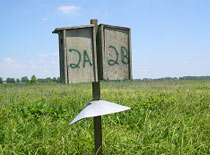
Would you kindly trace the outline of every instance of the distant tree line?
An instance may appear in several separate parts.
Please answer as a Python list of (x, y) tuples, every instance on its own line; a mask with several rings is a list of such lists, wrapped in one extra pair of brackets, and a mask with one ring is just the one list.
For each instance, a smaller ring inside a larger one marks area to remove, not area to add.
[[(57, 77), (50, 78), (52, 77), (43, 78), (39, 78), (37, 79), (35, 75), (32, 75), (30, 79), (26, 76), (22, 77), (19, 79), (20, 78), (14, 79), (16, 78), (8, 78), (4, 81), (2, 77), (0, 77), (0, 84), (5, 83), (60, 83), (60, 79), (59, 77), (55, 78)], [(210, 82), (210, 76), (185, 76), (183, 77), (178, 77), (180, 78), (174, 77), (167, 77), (154, 79), (150, 78), (136, 79), (132, 81), (167, 81), (174, 80), (172, 81), (177, 80), (209, 80)]]
[(19, 78), (21, 79), (17, 78), (16, 79), (14, 78), (7, 78), (6, 77), (5, 82), (1, 76), (0, 79), (0, 84), (5, 83), (33, 83), (31, 84), (36, 83), (60, 83), (60, 79), (59, 77), (55, 78), (57, 77), (50, 78), (52, 77), (43, 78), (39, 78), (37, 79), (35, 75), (32, 75), (30, 79), (26, 76)]
[(179, 80), (210, 80), (210, 76), (185, 76), (181, 77), (178, 77), (180, 78), (174, 77), (170, 77), (158, 78), (154, 79), (150, 78), (137, 79), (138, 82), (138, 80), (143, 81), (168, 81), (172, 80), (170, 81), (174, 80), (172, 81)]
[(180, 77), (179, 80), (210, 80), (210, 76), (183, 76), (185, 77)]

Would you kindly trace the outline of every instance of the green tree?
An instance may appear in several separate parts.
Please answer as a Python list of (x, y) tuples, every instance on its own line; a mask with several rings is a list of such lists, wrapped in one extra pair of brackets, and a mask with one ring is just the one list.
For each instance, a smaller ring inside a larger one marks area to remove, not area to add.
[(20, 83), (20, 79), (18, 77), (16, 80), (16, 83)]
[(21, 78), (21, 82), (23, 83), (27, 83), (29, 81), (27, 76), (25, 76)]
[(60, 83), (60, 77), (57, 78), (57, 83)]
[(15, 83), (15, 79), (13, 78), (7, 78), (6, 81), (8, 83)]
[(0, 77), (0, 83), (3, 83), (3, 79), (4, 78)]
[(53, 77), (52, 81), (54, 82), (58, 82), (57, 81), (56, 77)]
[(53, 80), (49, 77), (48, 77), (45, 79), (47, 83), (49, 83)]
[(37, 80), (35, 75), (32, 75), (30, 82), (31, 83), (37, 83)]

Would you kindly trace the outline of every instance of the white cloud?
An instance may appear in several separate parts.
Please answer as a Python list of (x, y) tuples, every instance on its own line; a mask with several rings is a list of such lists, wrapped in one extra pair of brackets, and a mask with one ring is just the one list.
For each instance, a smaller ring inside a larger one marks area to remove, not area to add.
[(60, 61), (53, 60), (56, 58), (51, 56), (50, 60), (49, 57), (45, 57), (33, 60), (19, 60), (11, 58), (5, 58), (1, 60), (0, 61), (0, 77), (2, 77), (5, 79), (8, 77), (19, 78), (25, 76), (31, 77), (31, 76), (35, 74), (38, 77), (55, 77), (59, 76), (59, 66), (58, 62)]
[(37, 66), (33, 65), (32, 64), (31, 68), (36, 69), (37, 69)]
[(6, 58), (2, 61), (6, 63), (11, 63), (15, 62), (15, 59), (10, 58)]
[(58, 56), (59, 54), (59, 52), (56, 52), (52, 53), (52, 56)]
[(79, 7), (72, 5), (63, 5), (65, 6), (61, 6), (57, 8), (58, 11), (64, 14), (72, 14), (77, 13), (77, 12), (79, 9)]
[(42, 57), (47, 57), (49, 55), (46, 53), (40, 53), (39, 56)]
[(51, 61), (50, 64), (55, 65), (59, 64), (56, 62), (58, 61)]
[(41, 20), (44, 22), (48, 20), (47, 18), (43, 17)]
[(4, 58), (6, 59), (2, 59), (4, 60), (0, 62), (0, 70), (7, 72), (8, 71), (12, 71), (14, 72), (20, 69), (25, 69), (26, 65), (23, 63), (16, 60), (12, 58)]

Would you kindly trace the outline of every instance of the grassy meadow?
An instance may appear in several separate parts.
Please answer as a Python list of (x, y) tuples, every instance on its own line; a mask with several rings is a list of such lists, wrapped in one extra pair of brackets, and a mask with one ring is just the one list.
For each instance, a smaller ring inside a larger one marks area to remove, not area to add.
[[(101, 99), (131, 107), (131, 110), (115, 114), (102, 116), (103, 138), (103, 153), (106, 155), (115, 155), (120, 154), (124, 155), (157, 154), (210, 154), (210, 81), (152, 81), (144, 82), (101, 82)], [(0, 84), (0, 154), (4, 155), (39, 154), (47, 154), (51, 155), (56, 154), (78, 154), (85, 155), (94, 154), (93, 118), (85, 119), (76, 123), (71, 126), (67, 126), (70, 122), (83, 108), (92, 98), (91, 83), (84, 84), (73, 84), (69, 85), (57, 84)]]

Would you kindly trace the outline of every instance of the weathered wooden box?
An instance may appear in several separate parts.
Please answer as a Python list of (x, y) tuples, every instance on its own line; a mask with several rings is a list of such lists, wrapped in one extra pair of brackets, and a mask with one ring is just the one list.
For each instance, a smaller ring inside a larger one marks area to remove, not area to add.
[(54, 33), (58, 33), (59, 37), (59, 49), (60, 69), (60, 78), (62, 83), (70, 83), (91, 82), (97, 82), (98, 80), (97, 62), (96, 47), (95, 26), (93, 25), (84, 25), (86, 26), (67, 27), (61, 28), (57, 28), (52, 32)]
[(130, 28), (100, 24), (98, 30), (98, 36), (97, 38), (99, 47), (97, 47), (98, 49), (98, 58), (100, 63), (98, 64), (99, 70), (99, 76), (100, 80), (128, 80), (132, 79), (132, 64), (131, 59), (132, 61), (131, 54), (131, 35)]

